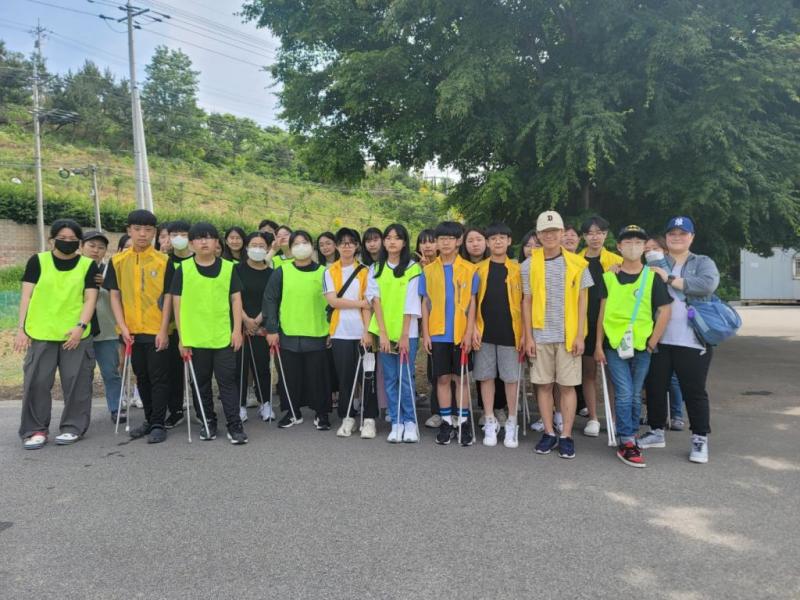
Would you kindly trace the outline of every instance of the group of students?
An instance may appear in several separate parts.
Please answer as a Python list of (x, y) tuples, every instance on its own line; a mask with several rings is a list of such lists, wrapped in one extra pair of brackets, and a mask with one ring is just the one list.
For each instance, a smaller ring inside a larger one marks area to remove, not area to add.
[[(613, 417), (619, 437), (618, 457), (629, 466), (644, 467), (643, 449), (665, 447), (665, 428), (682, 428), (681, 398), (672, 411), (668, 399), (671, 385), (678, 388), (687, 409), (692, 435), (690, 461), (708, 462), (709, 406), (706, 382), (713, 349), (699, 342), (688, 321), (688, 301), (710, 297), (720, 280), (712, 259), (691, 253), (695, 224), (685, 215), (670, 219), (661, 238), (630, 224), (616, 235), (616, 253), (606, 249), (609, 222), (595, 215), (576, 229), (566, 226), (557, 211), (545, 211), (521, 242), (517, 259), (511, 258), (512, 231), (502, 223), (482, 230), (447, 221), (420, 233), (413, 253), (409, 232), (401, 223), (360, 233), (347, 227), (317, 236), (266, 220), (251, 234), (236, 226), (221, 235), (211, 223), (174, 221), (160, 227), (153, 213), (137, 209), (128, 216), (127, 231), (116, 254), (106, 261), (109, 240), (101, 231), (83, 231), (74, 220), (57, 220), (51, 227), (52, 250), (31, 256), (23, 275), (17, 350), (25, 350), (23, 407), (19, 432), (25, 449), (41, 449), (48, 441), (55, 370), (59, 371), (65, 404), (55, 442), (64, 446), (80, 439), (89, 427), (95, 361), (99, 365), (112, 421), (126, 421), (119, 364), (129, 356), (145, 418), (129, 435), (156, 444), (187, 417), (189, 396), (202, 419), (201, 440), (213, 440), (219, 434), (211, 384), (214, 377), (230, 443), (245, 444), (249, 387), (253, 386), (261, 419), (272, 421), (273, 372), (280, 399), (280, 429), (303, 423), (303, 408), (314, 412), (314, 427), (328, 431), (334, 406), (340, 422), (338, 437), (376, 438), (380, 404), (386, 407), (390, 443), (420, 441), (414, 366), (420, 348), (427, 354), (431, 416), (424, 424), (437, 429), (435, 443), (473, 445), (475, 435), (468, 374), (477, 381), (484, 446), (518, 447), (518, 388), (527, 366), (542, 419), (531, 427), (543, 432), (534, 452), (575, 458), (573, 429), (578, 413), (588, 417), (584, 435), (599, 436), (596, 383), (599, 368), (607, 368), (613, 388)], [(648, 431), (639, 435), (643, 389), (646, 394)]]

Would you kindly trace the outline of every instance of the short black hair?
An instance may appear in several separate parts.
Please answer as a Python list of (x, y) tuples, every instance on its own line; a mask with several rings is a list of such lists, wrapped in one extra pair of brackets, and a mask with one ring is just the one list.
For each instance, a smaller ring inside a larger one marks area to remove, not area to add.
[(276, 234), (280, 229), (284, 229), (290, 233), (290, 236), (293, 232), (292, 228), (288, 225), (279, 225), (276, 229)]
[(244, 248), (246, 248), (252, 240), (256, 238), (260, 238), (264, 240), (269, 248), (274, 240), (274, 236), (272, 233), (268, 232), (255, 231), (247, 235), (244, 239)]
[[(298, 237), (302, 237), (306, 239), (310, 244), (314, 245), (314, 240), (310, 233), (304, 230), (297, 230), (292, 232), (290, 236), (289, 243), (290, 248), (293, 244), (293, 243)], [(280, 226), (287, 229), (289, 228), (285, 226)]]
[(51, 239), (55, 238), (58, 233), (61, 229), (68, 228), (72, 231), (79, 240), (81, 240), (83, 236), (83, 231), (80, 225), (73, 219), (64, 218), (62, 219), (58, 219), (51, 225), (50, 232), (50, 237)]
[(258, 224), (258, 229), (262, 229), (263, 227), (267, 226), (271, 227), (276, 232), (279, 227), (278, 223), (272, 220), (268, 219), (264, 219)]
[(590, 217), (583, 222), (579, 231), (583, 234), (587, 234), (590, 229), (593, 225), (602, 231), (609, 231), (610, 225), (608, 221), (599, 215), (595, 215)]
[(563, 230), (566, 234), (566, 232), (571, 230), (575, 232), (575, 233), (579, 235), (580, 233), (577, 228), (577, 227), (571, 224), (565, 224), (564, 230)]
[(209, 238), (219, 240), (219, 233), (217, 229), (213, 224), (206, 222), (197, 222), (189, 229), (188, 236), (190, 241), (198, 239)]
[(128, 214), (127, 221), (128, 226), (138, 225), (141, 226), (148, 226), (157, 227), (157, 218), (153, 213), (145, 209), (136, 209)]
[(124, 250), (127, 243), (130, 239), (130, 235), (126, 234), (123, 234), (118, 241), (118, 245), (117, 248), (118, 252), (120, 252)]
[(494, 223), (485, 229), (485, 235), (487, 239), (492, 236), (497, 235), (505, 235), (511, 238), (512, 234), (512, 231), (510, 227), (504, 223)]
[(458, 238), (462, 237), (464, 233), (464, 227), (460, 223), (453, 221), (445, 221), (438, 224), (435, 229), (435, 234), (436, 238), (446, 236), (450, 236)]
[(366, 241), (372, 239), (376, 237), (382, 240), (383, 238), (383, 232), (376, 227), (368, 227), (364, 232), (362, 236), (362, 241)]
[(337, 245), (339, 244), (347, 237), (351, 238), (357, 245), (361, 245), (361, 239), (359, 234), (356, 230), (346, 227), (342, 227), (336, 232), (335, 239)]
[(169, 222), (167, 226), (167, 230), (169, 233), (182, 232), (189, 232), (191, 228), (191, 223), (186, 220), (179, 219)]

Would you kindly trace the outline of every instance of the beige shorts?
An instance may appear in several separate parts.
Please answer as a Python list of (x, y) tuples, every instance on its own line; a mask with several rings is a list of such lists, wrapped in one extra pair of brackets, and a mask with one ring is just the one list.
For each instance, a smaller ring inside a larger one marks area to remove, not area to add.
[(536, 357), (531, 360), (530, 379), (533, 384), (544, 384), (557, 383), (562, 386), (576, 386), (582, 384), (582, 356), (575, 356), (566, 350), (564, 343), (536, 344)]

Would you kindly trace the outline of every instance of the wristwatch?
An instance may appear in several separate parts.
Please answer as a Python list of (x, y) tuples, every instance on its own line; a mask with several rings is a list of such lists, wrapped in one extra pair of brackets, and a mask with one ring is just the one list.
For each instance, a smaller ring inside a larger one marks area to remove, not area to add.
[(82, 328), (80, 329), (86, 330), (87, 328), (87, 324), (82, 322), (78, 322), (76, 325), (76, 326)]

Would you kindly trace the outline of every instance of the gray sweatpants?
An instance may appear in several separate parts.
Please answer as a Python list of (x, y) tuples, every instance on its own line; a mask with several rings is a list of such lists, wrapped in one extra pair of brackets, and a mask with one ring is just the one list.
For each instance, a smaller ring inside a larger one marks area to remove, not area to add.
[(61, 342), (33, 341), (27, 352), (23, 365), (24, 379), (24, 392), (19, 433), (21, 438), (26, 438), (36, 432), (48, 432), (51, 418), (52, 400), (51, 391), (54, 384), (56, 369), (59, 372), (65, 405), (62, 413), (59, 427), (60, 433), (72, 433), (83, 435), (89, 427), (92, 398), (92, 383), (95, 364), (95, 356), (91, 337), (81, 341), (77, 349), (71, 350), (64, 350)]

